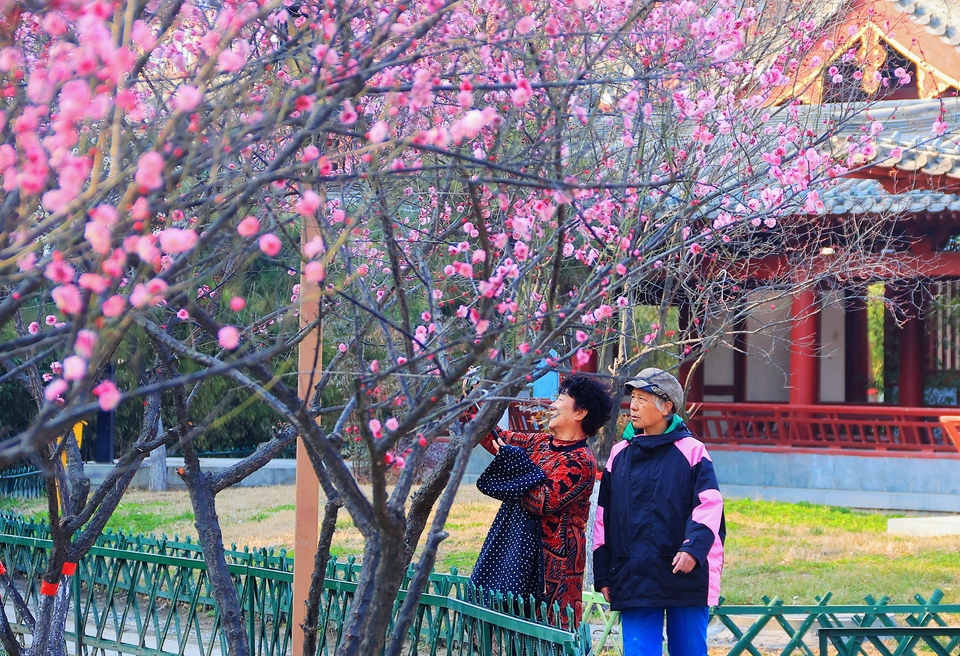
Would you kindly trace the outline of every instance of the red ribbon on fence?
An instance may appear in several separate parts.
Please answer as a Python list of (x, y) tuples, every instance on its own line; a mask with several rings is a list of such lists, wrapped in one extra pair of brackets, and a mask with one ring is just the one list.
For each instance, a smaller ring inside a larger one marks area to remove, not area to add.
[(57, 592), (59, 583), (52, 583), (45, 581), (41, 581), (40, 593), (45, 596), (55, 596)]
[(77, 566), (77, 562), (64, 562), (62, 569), (62, 574), (66, 576), (71, 576), (75, 573)]
[(2, 575), (6, 574), (7, 571), (3, 563), (1, 561), (0, 564), (0, 575)]

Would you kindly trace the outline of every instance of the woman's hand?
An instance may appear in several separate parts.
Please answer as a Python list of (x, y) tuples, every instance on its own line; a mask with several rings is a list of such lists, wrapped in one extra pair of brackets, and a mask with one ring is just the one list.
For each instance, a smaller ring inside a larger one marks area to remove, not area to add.
[(610, 599), (609, 586), (603, 586), (600, 591), (603, 597), (608, 605), (610, 603)]
[(672, 562), (674, 574), (681, 573), (686, 574), (693, 570), (697, 563), (696, 559), (693, 556), (686, 552), (678, 552)]
[(491, 447), (494, 453), (494, 454), (498, 454), (501, 447), (505, 446), (507, 444), (502, 438), (498, 437), (491, 441)]

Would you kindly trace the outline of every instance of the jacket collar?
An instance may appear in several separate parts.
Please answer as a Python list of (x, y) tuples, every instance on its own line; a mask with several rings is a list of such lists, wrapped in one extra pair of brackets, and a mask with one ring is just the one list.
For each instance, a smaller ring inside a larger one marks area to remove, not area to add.
[(662, 434), (649, 436), (641, 434), (632, 436), (628, 438), (632, 445), (640, 446), (645, 449), (652, 449), (667, 444), (675, 442), (683, 438), (693, 436), (692, 432), (685, 425), (680, 416), (675, 414), (666, 431)]

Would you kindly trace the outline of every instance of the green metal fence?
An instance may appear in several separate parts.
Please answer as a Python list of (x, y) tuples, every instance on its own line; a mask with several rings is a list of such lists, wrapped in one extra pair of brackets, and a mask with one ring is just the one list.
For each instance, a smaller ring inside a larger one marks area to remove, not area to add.
[(42, 497), (46, 495), (46, 484), (43, 473), (31, 464), (27, 463), (9, 467), (0, 472), (0, 495), (7, 497), (30, 499)]
[[(219, 614), (212, 596), (200, 547), (195, 541), (106, 531), (82, 561), (71, 581), (74, 602), (66, 635), (75, 654), (91, 655), (109, 652), (142, 656), (227, 655)], [(518, 654), (561, 656), (623, 656), (617, 617), (596, 593), (584, 593), (584, 622), (576, 634), (544, 621), (547, 609), (496, 596), (485, 605), (470, 602), (484, 597), (454, 570), (448, 575), (432, 574), (409, 633), (405, 653), (411, 656), (512, 656)], [(725, 626), (723, 652), (730, 656), (816, 656), (819, 628), (960, 626), (960, 604), (944, 604), (941, 590), (927, 597), (916, 595), (913, 604), (892, 604), (888, 598), (867, 596), (864, 604), (832, 604), (829, 592), (812, 605), (788, 606), (778, 599), (767, 599), (759, 606), (721, 605), (715, 609), (713, 621)], [(293, 561), (283, 550), (233, 548), (226, 555), (240, 598), (253, 653), (262, 656), (284, 656), (291, 651), (290, 611)], [(0, 558), (32, 607), (38, 602), (39, 582), (51, 544), (46, 524), (0, 512)], [(360, 564), (351, 559), (328, 563), (320, 621), (322, 629), (317, 655), (335, 654), (360, 572)], [(960, 638), (899, 648), (894, 641), (849, 639), (833, 645), (849, 656), (919, 656), (923, 647), (942, 656), (960, 655)], [(395, 603), (395, 613), (405, 596), (409, 574)], [(15, 630), (24, 634), (27, 627), (16, 623)]]
[[(780, 599), (763, 597), (764, 605), (723, 605), (712, 610), (712, 621), (723, 625), (726, 630), (723, 648), (727, 656), (774, 656), (814, 656), (819, 653), (819, 629), (882, 627), (943, 627), (960, 625), (960, 604), (943, 604), (944, 593), (937, 589), (929, 598), (916, 594), (913, 604), (891, 604), (889, 597), (866, 596), (863, 604), (830, 604), (832, 592), (817, 598), (818, 604), (787, 606)], [(595, 654), (624, 656), (618, 631), (619, 613), (609, 611), (599, 593), (584, 593), (584, 621), (594, 623), (598, 628), (599, 637), (594, 640)], [(830, 642), (843, 656), (916, 656), (923, 649), (896, 640), (852, 639), (846, 641), (833, 637)], [(960, 638), (942, 641), (930, 636), (923, 644), (939, 656), (960, 655)]]
[[(221, 623), (198, 544), (107, 532), (80, 563), (71, 582), (74, 602), (66, 633), (74, 654), (114, 653), (158, 656), (227, 654)], [(546, 608), (529, 609), (511, 599), (494, 598), (485, 606), (468, 601), (484, 597), (472, 589), (467, 578), (455, 573), (431, 576), (408, 636), (405, 652), (411, 656), (481, 655), (582, 656), (583, 636), (543, 622)], [(283, 553), (234, 549), (228, 554), (229, 566), (243, 604), (243, 614), (253, 652), (259, 656), (282, 656), (291, 652), (290, 612), (292, 583), (291, 560)], [(43, 524), (5, 515), (0, 521), (0, 557), (33, 608), (38, 602), (39, 582), (51, 544)], [(351, 559), (343, 563), (332, 559), (328, 567), (320, 620), (322, 630), (317, 655), (334, 654), (341, 639), (341, 633), (357, 583), (360, 565)], [(395, 605), (395, 613), (406, 595), (407, 577)], [(26, 626), (14, 623), (14, 631), (27, 633)]]

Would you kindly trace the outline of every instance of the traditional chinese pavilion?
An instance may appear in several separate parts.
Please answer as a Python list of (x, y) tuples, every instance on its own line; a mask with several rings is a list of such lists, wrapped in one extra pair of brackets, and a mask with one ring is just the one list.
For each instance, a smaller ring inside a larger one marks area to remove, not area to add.
[[(689, 382), (693, 424), (712, 450), (727, 493), (875, 508), (960, 511), (960, 138), (960, 4), (957, 0), (854, 1), (835, 14), (834, 51), (817, 48), (826, 64), (816, 71), (783, 93), (812, 105), (864, 101), (864, 121), (880, 121), (885, 127), (855, 173), (825, 194), (824, 220), (876, 216), (878, 220), (894, 220), (895, 247), (879, 255), (909, 262), (910, 277), (878, 276), (871, 281), (878, 298), (871, 309), (861, 293), (844, 295), (844, 290), (804, 291), (788, 301), (769, 304), (746, 320), (730, 348), (713, 349)], [(835, 138), (836, 148), (846, 147), (846, 135)], [(765, 326), (783, 326), (779, 332), (757, 330)], [(882, 351), (875, 334), (882, 321)], [(826, 246), (820, 256), (830, 258), (833, 250)]]
[[(883, 263), (867, 281), (861, 274), (852, 287), (802, 291), (785, 302), (781, 293), (735, 328), (731, 344), (709, 351), (698, 368), (681, 367), (680, 378), (687, 383), (691, 426), (710, 447), (725, 494), (866, 508), (960, 512), (960, 97), (960, 0), (854, 0), (827, 17), (836, 27), (815, 52), (827, 54), (821, 67), (806, 61), (799, 69), (815, 71), (783, 91), (782, 99), (798, 98), (824, 115), (860, 108), (862, 118), (834, 139), (835, 148), (846, 149), (848, 136), (863, 134), (863, 125), (878, 121), (884, 126), (854, 172), (824, 194), (823, 222), (865, 217), (894, 223), (888, 249), (868, 255)], [(512, 404), (509, 421), (515, 430), (535, 430), (537, 419), (523, 404)], [(787, 256), (768, 258), (757, 270), (790, 267)], [(866, 282), (876, 298), (871, 304), (863, 296)], [(819, 257), (835, 257), (834, 249), (825, 244)]]

